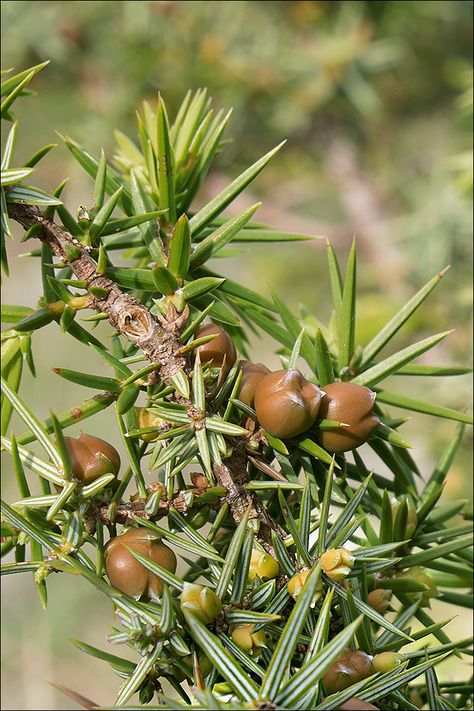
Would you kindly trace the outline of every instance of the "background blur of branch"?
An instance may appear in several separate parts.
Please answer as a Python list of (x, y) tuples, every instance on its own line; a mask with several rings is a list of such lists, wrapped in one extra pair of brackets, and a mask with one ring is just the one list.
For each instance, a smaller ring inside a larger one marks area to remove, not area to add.
[[(207, 87), (218, 108), (235, 107), (228, 134), (233, 138), (218, 161), (219, 171), (210, 175), (202, 200), (216, 192), (232, 175), (286, 137), (289, 143), (255, 185), (260, 195), (247, 195), (245, 200), (265, 199), (257, 218), (280, 228), (330, 237), (343, 261), (354, 233), (359, 247), (359, 340), (369, 339), (388, 317), (434, 273), (450, 263), (452, 268), (431, 300), (399, 339), (422, 338), (425, 330), (457, 329), (434, 353), (438, 363), (468, 364), (470, 348), (471, 281), (472, 103), (472, 2), (465, 0), (374, 0), (367, 2), (300, 0), (209, 2), (194, 1), (38, 2), (3, 0), (2, 65), (20, 70), (46, 59), (53, 61), (34, 83), (38, 96), (19, 106), (23, 140), (21, 148), (27, 158), (40, 145), (56, 140), (54, 129), (66, 133), (96, 154), (102, 146), (110, 157), (115, 149), (111, 126), (131, 135), (135, 121), (134, 108), (144, 99), (155, 100), (157, 89), (175, 109), (188, 88)], [(227, 273), (265, 293), (274, 288), (290, 305), (306, 304), (327, 320), (329, 307), (324, 242), (316, 241), (267, 249), (251, 246), (252, 254), (235, 252)], [(26, 627), (11, 629), (13, 637), (20, 635), (20, 657), (6, 660), (8, 708), (53, 708), (55, 695), (48, 699), (35, 697), (34, 676), (54, 678), (54, 664), (66, 665), (75, 653), (56, 642), (56, 630), (66, 625), (72, 637), (70, 609), (65, 602), (62, 616), (51, 628), (43, 617), (37, 632), (52, 636), (51, 646), (60, 656), (31, 663), (29, 654), (35, 651)], [(47, 328), (37, 334), (45, 353), (36, 364), (45, 377), (33, 387), (28, 400), (39, 416), (48, 416), (48, 406), (59, 411), (75, 398), (74, 392), (46, 371), (53, 365), (73, 367), (75, 354), (56, 342)], [(70, 211), (90, 201), (90, 187), (60, 144), (41, 166), (36, 183), (50, 191), (68, 174), (72, 185), (64, 193)], [(4, 302), (34, 305), (39, 289), (34, 261), (12, 259), (30, 246), (16, 242), (9, 251), (13, 277), (5, 283)], [(412, 437), (428, 460), (435, 457), (452, 429), (440, 423), (434, 433), (427, 418), (414, 418)], [(455, 408), (465, 408), (469, 376), (438, 382), (432, 398)], [(446, 492), (456, 498), (467, 496), (470, 446), (466, 443)], [(272, 363), (272, 343), (266, 339), (255, 342), (254, 359)], [(75, 678), (95, 674), (81, 659), (82, 669), (69, 672), (70, 685), (80, 688)], [(10, 668), (12, 664), (31, 671), (24, 689)], [(85, 695), (104, 700), (105, 675)], [(421, 397), (425, 384), (413, 383), (412, 395)], [(94, 611), (87, 612), (94, 628)]]

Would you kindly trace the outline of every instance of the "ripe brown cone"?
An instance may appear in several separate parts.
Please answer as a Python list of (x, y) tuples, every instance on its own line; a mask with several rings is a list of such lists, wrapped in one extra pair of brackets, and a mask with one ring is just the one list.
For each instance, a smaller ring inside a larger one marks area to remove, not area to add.
[(369, 388), (350, 382), (340, 382), (324, 385), (325, 396), (322, 400), (319, 414), (320, 418), (344, 423), (349, 426), (333, 430), (319, 431), (319, 438), (323, 447), (330, 452), (340, 452), (349, 451), (362, 445), (370, 436), (379, 424), (381, 420), (372, 412), (375, 399), (375, 394)]
[(244, 359), (241, 364), (242, 373), (242, 377), (238, 397), (239, 400), (251, 406), (254, 404), (255, 393), (258, 386), (265, 376), (269, 374), (270, 370), (266, 366), (261, 363), (253, 363)]
[(150, 597), (159, 595), (163, 586), (162, 581), (141, 564), (125, 546), (132, 548), (172, 573), (176, 570), (176, 557), (173, 551), (162, 543), (153, 538), (153, 533), (143, 528), (129, 529), (125, 534), (111, 539), (107, 544), (104, 551), (105, 561), (107, 574), (112, 585), (122, 592), (132, 597), (138, 598), (144, 595)]
[(255, 409), (259, 423), (270, 435), (280, 438), (291, 438), (309, 429), (316, 419), (320, 407), (322, 392), (318, 386), (305, 379), (298, 370), (280, 370), (266, 375), (259, 384), (255, 393)]
[(216, 334), (214, 339), (196, 348), (194, 352), (199, 352), (201, 364), (213, 367), (224, 367), (225, 372), (229, 371), (236, 360), (237, 354), (235, 346), (231, 338), (228, 333), (218, 326), (214, 324), (207, 324), (199, 328), (195, 335), (196, 339), (209, 335)]
[(361, 700), (356, 697), (353, 697), (338, 707), (339, 711), (378, 711), (378, 707), (377, 707), (372, 704), (365, 701)]
[(64, 438), (72, 464), (72, 473), (74, 477), (78, 479), (86, 485), (92, 482), (99, 477), (105, 474), (110, 473), (117, 475), (120, 469), (120, 456), (113, 446), (107, 442), (97, 437), (83, 433), (76, 438), (65, 436)]
[(369, 676), (373, 673), (371, 661), (371, 657), (363, 651), (356, 651), (346, 648), (341, 655), (330, 667), (323, 676), (323, 682), (326, 692), (330, 694), (343, 690), (355, 683)]

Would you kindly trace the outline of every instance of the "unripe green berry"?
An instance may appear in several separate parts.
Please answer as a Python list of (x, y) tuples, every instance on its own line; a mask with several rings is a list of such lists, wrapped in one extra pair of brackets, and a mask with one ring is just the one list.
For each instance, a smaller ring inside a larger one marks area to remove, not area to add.
[(438, 596), (438, 590), (436, 585), (424, 568), (417, 566), (404, 571), (399, 577), (405, 577), (424, 584), (427, 586), (427, 590), (420, 593), (408, 593), (411, 599), (416, 600), (420, 600), (420, 607), (430, 607), (430, 599)]
[(376, 394), (368, 388), (351, 382), (340, 382), (329, 384), (324, 386), (325, 395), (322, 400), (319, 415), (321, 419), (337, 421), (349, 425), (338, 429), (319, 431), (319, 438), (323, 447), (330, 452), (343, 452), (352, 450), (364, 444), (380, 423), (379, 418), (372, 412)]
[(248, 575), (248, 580), (252, 582), (257, 576), (262, 580), (275, 578), (279, 572), (279, 566), (276, 560), (273, 559), (270, 555), (263, 551), (254, 548), (252, 551)]
[(201, 621), (205, 624), (209, 624), (213, 622), (221, 611), (222, 605), (221, 601), (211, 588), (193, 583), (184, 583), (183, 589), (180, 596), (181, 606), (187, 609)]
[(139, 438), (146, 442), (151, 442), (155, 440), (159, 433), (158, 431), (160, 426), (164, 424), (164, 421), (142, 406), (134, 408), (137, 420), (138, 427), (139, 429), (151, 427), (156, 427), (156, 432), (144, 433)]
[(74, 438), (66, 436), (64, 438), (71, 462), (72, 468), (72, 475), (86, 485), (94, 481), (101, 476), (112, 473), (116, 476), (120, 469), (120, 457), (116, 449), (106, 441), (94, 436), (82, 433), (78, 437)]
[(196, 530), (197, 530), (206, 524), (209, 520), (210, 514), (210, 509), (204, 509), (194, 511), (191, 515), (187, 516), (187, 520), (190, 525)]
[(375, 655), (372, 660), (372, 665), (375, 671), (379, 672), (384, 673), (391, 671), (401, 664), (402, 660), (401, 656), (397, 653), (388, 651)]
[(318, 386), (305, 379), (299, 371), (290, 369), (276, 371), (265, 376), (258, 385), (255, 392), (255, 408), (259, 424), (272, 436), (285, 439), (293, 437), (308, 430), (315, 421), (319, 410), (322, 394)]
[(152, 532), (144, 528), (134, 528), (121, 535), (111, 539), (107, 544), (104, 551), (106, 571), (112, 585), (122, 592), (132, 597), (139, 598), (143, 596), (152, 597), (159, 595), (164, 587), (161, 579), (143, 566), (126, 547), (130, 547), (172, 573), (176, 570), (176, 556), (172, 550), (156, 539)]
[[(403, 536), (408, 539), (412, 536), (416, 529), (418, 522), (417, 514), (416, 509), (412, 501), (408, 498), (406, 499), (407, 507), (407, 514), (406, 527)], [(395, 524), (396, 518), (401, 505), (403, 501), (394, 501), (391, 506), (392, 510), (392, 518), (393, 524)]]
[(149, 704), (152, 700), (154, 696), (155, 692), (155, 688), (153, 683), (149, 680), (143, 683), (139, 690), (139, 702), (144, 705)]
[[(181, 664), (180, 666), (173, 664), (171, 669), (176, 680), (181, 683), (183, 681), (187, 678), (192, 680), (194, 671), (194, 662), (193, 655), (189, 654), (180, 659)], [(202, 677), (205, 678), (213, 670), (213, 665), (209, 659), (205, 654), (199, 653), (198, 658), (199, 665)], [(181, 665), (182, 664), (187, 669), (186, 674)]]
[(343, 548), (338, 549), (330, 549), (321, 555), (321, 563), (322, 569), (329, 578), (336, 581), (341, 581), (349, 575), (354, 565), (355, 557), (350, 554), (350, 552)]

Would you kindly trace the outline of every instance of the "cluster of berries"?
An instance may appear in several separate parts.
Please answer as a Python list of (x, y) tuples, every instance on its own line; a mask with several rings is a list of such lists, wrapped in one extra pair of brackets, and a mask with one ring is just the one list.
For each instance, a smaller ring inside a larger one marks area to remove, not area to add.
[[(318, 418), (342, 423), (339, 428), (317, 432), (321, 444), (328, 452), (343, 452), (357, 448), (367, 440), (381, 422), (373, 411), (375, 393), (366, 387), (350, 382), (338, 382), (325, 385), (323, 390), (307, 379), (297, 370), (279, 370), (272, 373), (265, 365), (244, 360), (241, 364), (242, 376), (239, 394), (239, 399), (250, 406), (254, 406), (258, 420), (263, 429), (273, 436), (284, 439), (294, 437), (311, 429)], [(225, 373), (229, 371), (237, 357), (235, 346), (229, 335), (218, 326), (212, 324), (201, 327), (197, 334), (197, 338), (214, 335), (214, 339), (198, 347), (201, 363), (214, 367), (223, 368)]]
[[(294, 437), (314, 427), (323, 448), (331, 452), (349, 451), (363, 444), (381, 422), (373, 410), (375, 394), (367, 388), (350, 382), (339, 382), (325, 385), (323, 390), (307, 379), (297, 370), (279, 370), (272, 373), (265, 365), (244, 360), (240, 363), (242, 373), (238, 398), (244, 403), (254, 407), (260, 426), (272, 436), (285, 439)], [(104, 552), (106, 571), (112, 586), (134, 598), (154, 598), (160, 595), (163, 585), (159, 577), (147, 569), (130, 551), (136, 551), (170, 572), (175, 573), (177, 562), (175, 554), (149, 528), (131, 528), (108, 542)], [(100, 438), (82, 433), (76, 438), (64, 437), (72, 465), (72, 474), (86, 485), (106, 473), (119, 474), (120, 458), (114, 447)], [(399, 658), (392, 653), (370, 656), (364, 652), (347, 649), (325, 674), (323, 683), (327, 693), (334, 693), (377, 671), (385, 671), (400, 662)], [(200, 328), (195, 337), (215, 336), (196, 349), (203, 365), (228, 373), (237, 359), (236, 349), (230, 336), (218, 326), (211, 324)], [(181, 607), (188, 610), (205, 624), (212, 624), (222, 610), (222, 602), (211, 588), (194, 583), (185, 583), (180, 598)], [(330, 549), (320, 557), (323, 573), (333, 581), (341, 581), (351, 573), (355, 559), (346, 549)], [(258, 657), (265, 645), (265, 630), (254, 631), (254, 624), (233, 626), (230, 630), (233, 641), (252, 656)], [(248, 575), (248, 581), (274, 579), (280, 572), (278, 563), (262, 549), (253, 548)], [(369, 593), (368, 603), (382, 614), (388, 609), (391, 592), (377, 588)], [(307, 568), (298, 571), (287, 583), (289, 594), (295, 599), (300, 595), (311, 569)], [(158, 428), (162, 422), (145, 408), (135, 408), (140, 428)], [(376, 709), (372, 705), (355, 698), (343, 704), (342, 709)], [(317, 418), (342, 423), (340, 427), (321, 431), (315, 425)], [(142, 434), (144, 441), (153, 441), (157, 435), (157, 430)], [(315, 594), (315, 601), (322, 595), (322, 578)]]

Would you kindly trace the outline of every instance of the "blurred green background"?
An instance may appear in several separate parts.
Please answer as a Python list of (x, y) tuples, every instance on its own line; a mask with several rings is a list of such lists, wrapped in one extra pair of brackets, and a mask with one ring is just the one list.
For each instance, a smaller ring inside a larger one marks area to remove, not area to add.
[[(102, 146), (110, 158), (114, 148), (113, 127), (134, 136), (136, 108), (143, 99), (153, 100), (161, 90), (172, 115), (188, 88), (207, 87), (217, 109), (235, 107), (228, 131), (229, 142), (199, 196), (200, 203), (220, 190), (228, 181), (283, 138), (289, 139), (283, 150), (234, 208), (265, 200), (256, 218), (280, 228), (330, 237), (344, 263), (353, 234), (359, 245), (358, 338), (362, 344), (430, 277), (449, 263), (452, 267), (434, 294), (397, 338), (397, 346), (452, 327), (457, 330), (420, 363), (469, 365), (471, 352), (472, 172), (472, 2), (464, 0), (357, 1), (175, 2), (23, 2), (2, 1), (2, 65), (20, 70), (49, 58), (53, 61), (32, 82), (38, 96), (26, 98), (17, 106), (20, 123), (18, 158), (25, 159), (42, 145), (57, 141), (58, 146), (39, 167), (34, 183), (50, 191), (66, 176), (72, 177), (64, 196), (70, 211), (91, 203), (91, 186), (53, 131), (69, 135), (97, 155)], [(43, 613), (32, 583), (15, 575), (4, 585), (3, 704), (4, 709), (61, 709), (77, 707), (47, 685), (46, 680), (62, 682), (101, 704), (111, 703), (119, 681), (105, 665), (84, 656), (67, 642), (70, 635), (104, 648), (106, 628), (113, 620), (109, 604), (84, 582), (57, 576), (50, 580), (50, 607)], [(266, 294), (275, 289), (292, 308), (302, 303), (324, 321), (329, 317), (329, 289), (323, 240), (268, 248), (256, 246), (216, 265), (222, 272)], [(21, 390), (40, 418), (87, 397), (84, 390), (56, 378), (49, 367), (63, 366), (106, 373), (103, 363), (49, 326), (34, 337), (39, 380), (27, 376)], [(470, 376), (437, 380), (393, 378), (391, 389), (459, 409), (472, 407)], [(416, 445), (415, 458), (426, 475), (455, 428), (453, 423), (415, 415), (401, 432)], [(34, 259), (13, 259), (27, 246), (9, 243), (12, 278), (4, 281), (4, 302), (35, 306), (41, 287)], [(470, 448), (467, 437), (447, 485), (446, 497), (463, 498), (470, 496)], [(273, 367), (278, 364), (270, 338), (253, 341), (253, 356)], [(110, 412), (91, 424), (118, 445)], [(466, 621), (462, 616), (448, 628), (452, 636), (464, 637)], [(434, 615), (447, 617), (451, 611), (440, 602)], [(458, 662), (448, 672), (454, 678), (464, 677)], [(11, 502), (16, 496), (7, 481), (3, 492)]]

